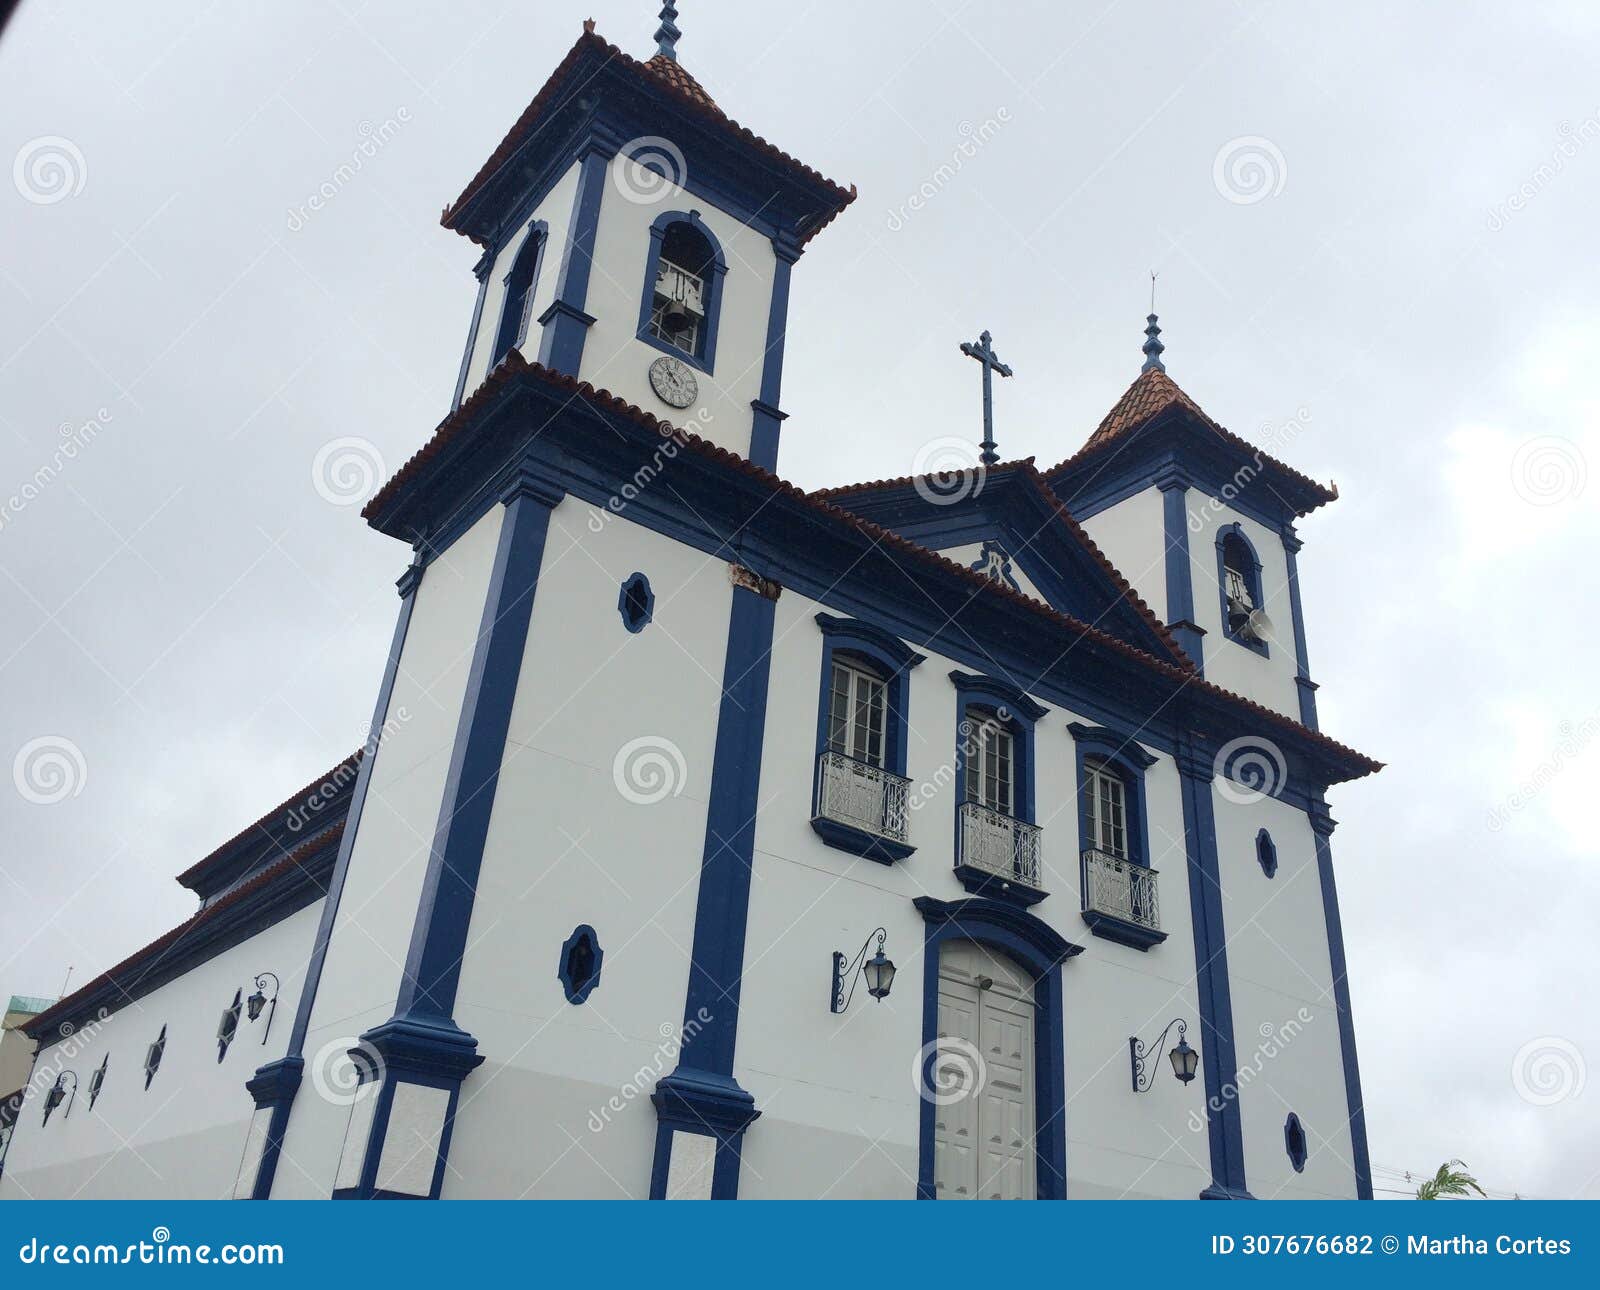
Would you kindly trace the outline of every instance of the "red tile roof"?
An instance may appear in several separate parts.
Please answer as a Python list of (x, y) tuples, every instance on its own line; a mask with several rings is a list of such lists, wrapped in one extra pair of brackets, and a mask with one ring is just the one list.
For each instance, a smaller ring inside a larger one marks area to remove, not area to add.
[[(1052, 515), (1066, 527), (1072, 540), (1085, 549), (1101, 568), (1111, 583), (1170, 651), (1179, 665), (1192, 668), (1193, 664), (1175, 639), (1119, 571), (1110, 562), (1088, 534), (1068, 512), (1034, 464), (1032, 456), (1010, 462), (999, 463), (987, 468), (987, 478), (992, 479), (998, 474), (1015, 475), (1025, 481), (1044, 503)], [(814, 491), (810, 496), (831, 501), (842, 497), (848, 510), (848, 497), (863, 493), (915, 486), (919, 479), (927, 480), (931, 476), (923, 475), (838, 486)]]
[(24, 1031), (37, 1037), (59, 1021), (70, 1021), (79, 1006), (105, 987), (119, 985), (119, 979), (147, 964), (153, 968), (164, 953), (176, 947), (183, 939), (217, 919), (220, 914), (249, 895), (283, 879), (313, 855), (338, 842), (346, 825), (341, 821), (300, 846), (246, 881), (200, 909), (192, 917), (146, 945), (26, 1023)]
[(358, 749), (335, 766), (292, 795), (179, 875), (177, 881), (186, 887), (213, 862), (232, 850), (258, 830), (262, 830), (308, 798), (330, 780), (336, 780), (358, 766), (364, 753), (364, 749)]
[(584, 31), (479, 171), (441, 216), (441, 224), (450, 229), (465, 206), (534, 132), (540, 115), (557, 103), (586, 53), (602, 56), (605, 66), (613, 63), (695, 112), (711, 126), (731, 136), (813, 186), (821, 186), (834, 202), (828, 213), (806, 230), (801, 240), (806, 243), (857, 197), (856, 188), (839, 185), (731, 119), (718, 107), (693, 76), (678, 63), (658, 54), (644, 63), (634, 59), (596, 33), (592, 19), (584, 22)]
[[(1046, 473), (1053, 476), (1097, 454), (1109, 444), (1126, 439), (1171, 408), (1181, 409), (1232, 447), (1253, 455), (1261, 450), (1216, 422), (1163, 371), (1152, 370), (1140, 374), (1106, 415), (1078, 453), (1060, 463)], [(1299, 514), (1338, 498), (1337, 489), (1324, 486), (1265, 453), (1259, 452), (1263, 461), (1312, 494), (1316, 501)]]
[(784, 496), (838, 523), (848, 524), (875, 542), (972, 584), (975, 592), (985, 591), (1023, 605), (1043, 622), (1137, 662), (1182, 685), (1194, 687), (1318, 747), (1357, 770), (1356, 777), (1382, 770), (1382, 764), (1291, 718), (1208, 681), (1175, 662), (1169, 662), (887, 530), (777, 476), (741, 456), (659, 418), (605, 390), (528, 361), (513, 349), (466, 401), (438, 427), (428, 442), (371, 498), (361, 514), (370, 521), (404, 487), (413, 482), (427, 462), (465, 432), (510, 384), (520, 379), (533, 379), (679, 443), (699, 456), (720, 463), (758, 482), (776, 496)]

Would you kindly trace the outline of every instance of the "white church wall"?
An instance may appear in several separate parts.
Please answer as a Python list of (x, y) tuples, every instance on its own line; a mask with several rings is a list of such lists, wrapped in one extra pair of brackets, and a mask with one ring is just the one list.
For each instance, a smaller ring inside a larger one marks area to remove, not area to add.
[[(647, 1197), (657, 1124), (649, 1092), (676, 1064), (676, 1037), (682, 1024), (732, 592), (726, 563), (569, 498), (553, 510), (475, 901), (454, 1015), (487, 1059), (463, 1084), (444, 1196)], [(564, 941), (584, 923), (595, 929), (603, 956), (600, 983), (582, 1005), (569, 1004), (557, 974)], [(617, 608), (620, 585), (636, 571), (646, 574), (655, 597), (653, 620), (637, 634), (627, 632)]]
[[(255, 1103), (244, 1085), (259, 1066), (284, 1055), (322, 905), (319, 900), (178, 978), (41, 1049), (35, 1068), (39, 1083), (21, 1113), (0, 1182), (0, 1198), (215, 1199), (231, 1195)], [(265, 1012), (254, 1024), (242, 1012), (235, 1039), (219, 1064), (215, 1036), (220, 1016), (239, 990), (248, 998), (261, 971), (274, 971), (282, 978), (278, 1003), (268, 1031)], [(44, 1093), (57, 1071), (72, 1070), (80, 1081), (70, 1109), (64, 1101), (42, 1126)], [(167, 1038), (161, 1064), (148, 1090), (144, 1086), (144, 1059), (164, 1024)], [(91, 1110), (89, 1094), (91, 1075), (109, 1054), (104, 1087)]]
[[(914, 855), (889, 867), (829, 847), (809, 828), (822, 638), (812, 620), (820, 605), (786, 590), (778, 604), (735, 1074), (764, 1111), (745, 1139), (741, 1196), (910, 1197), (916, 1188), (920, 1104), (913, 1067), (922, 1042), (924, 922), (910, 902), (921, 894), (952, 901), (967, 896), (953, 874), (957, 697), (947, 673), (975, 670), (932, 654), (911, 673), (908, 772), (918, 806), (909, 823)], [(1150, 1041), (1173, 1016), (1187, 1016), (1192, 1037), (1199, 1032), (1177, 772), (1165, 758), (1147, 772), (1146, 791), (1166, 942), (1145, 954), (1091, 935), (1080, 914), (1075, 746), (1066, 726), (1076, 715), (1054, 706), (1036, 726), (1035, 753), (1044, 882), (1051, 894), (1031, 911), (1084, 950), (1063, 968), (1068, 1195), (1196, 1195), (1207, 1183), (1205, 1139), (1185, 1127), (1205, 1097), (1199, 1081), (1185, 1088), (1160, 1071), (1154, 1091), (1134, 1096), (1129, 1086), (1127, 1037), (1136, 1033)], [(875, 1003), (861, 990), (845, 1015), (831, 1015), (827, 1002), (831, 951), (852, 955), (879, 924), (887, 929), (886, 951), (900, 969), (890, 998)]]
[(403, 648), (382, 745), (375, 760), (333, 932), (304, 1045), (307, 1075), (294, 1104), (274, 1185), (274, 1197), (327, 1197), (331, 1190), (349, 1105), (341, 1090), (350, 1070), (346, 1053), (361, 1033), (392, 1015), (418, 905), (504, 510), (497, 505), (433, 562), (421, 580)]
[[(1164, 506), (1161, 492), (1153, 487), (1141, 491), (1080, 522), (1101, 551), (1134, 588), (1160, 622), (1169, 622), (1166, 590)], [(1072, 505), (1070, 497), (1065, 500), (1070, 512)]]
[[(1314, 835), (1304, 812), (1270, 797), (1239, 803), (1219, 786), (1214, 794), (1218, 854), (1238, 1062), (1243, 1078), (1239, 1099), (1248, 1181), (1258, 1198), (1352, 1197), (1355, 1187), (1339, 1031)], [(1303, 1173), (1294, 1172), (1284, 1147), (1284, 1123), (1291, 1110), (1303, 1121), (1310, 1150)], [(1256, 858), (1256, 834), (1264, 826), (1272, 837), (1279, 858), (1276, 876), (1267, 879)]]
[[(1299, 702), (1295, 679), (1297, 667), (1286, 558), (1281, 535), (1197, 490), (1189, 490), (1189, 537), (1195, 622), (1207, 632), (1203, 640), (1206, 679), (1298, 720)], [(1261, 583), (1265, 610), (1272, 621), (1274, 633), (1267, 658), (1225, 636), (1216, 549), (1218, 530), (1237, 521), (1242, 527), (1261, 563)]]
[(532, 220), (543, 220), (548, 226), (546, 247), (528, 314), (528, 331), (519, 350), (529, 362), (537, 359), (542, 330), (536, 319), (555, 297), (565, 245), (570, 231), (572, 209), (577, 190), (579, 168), (575, 163), (556, 183), (500, 251), (491, 269), (476, 332), (463, 397), (470, 395), (487, 375), (506, 293), (506, 278), (527, 237)]
[[(596, 240), (595, 265), (585, 310), (597, 320), (589, 329), (580, 370), (581, 378), (677, 425), (697, 421), (695, 432), (735, 452), (748, 453), (752, 420), (751, 401), (759, 395), (776, 258), (769, 239), (733, 217), (619, 156), (613, 159), (601, 203)], [(636, 339), (652, 222), (660, 215), (672, 210), (697, 211), (720, 244), (728, 267), (723, 282), (714, 373), (696, 372), (700, 398), (689, 409), (672, 409), (658, 399), (649, 383), (648, 367), (662, 352)], [(659, 190), (660, 194), (648, 202), (626, 195)]]

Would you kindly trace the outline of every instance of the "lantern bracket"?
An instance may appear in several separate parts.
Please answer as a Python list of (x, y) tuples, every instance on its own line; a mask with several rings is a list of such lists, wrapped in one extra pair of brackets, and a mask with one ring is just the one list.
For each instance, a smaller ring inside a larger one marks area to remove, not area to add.
[(1154, 1043), (1147, 1046), (1136, 1037), (1129, 1037), (1132, 1088), (1135, 1093), (1148, 1091), (1153, 1083), (1153, 1071), (1147, 1067), (1147, 1060), (1159, 1053), (1169, 1033), (1176, 1027), (1180, 1044), (1185, 1044), (1186, 1022), (1178, 1017), (1168, 1023)]
[(881, 926), (867, 937), (858, 953), (849, 961), (842, 952), (834, 951), (832, 957), (833, 966), (830, 993), (830, 1011), (835, 1014), (844, 1012), (852, 999), (856, 983), (861, 978), (863, 965), (867, 951), (876, 936), (878, 953), (882, 953), (886, 937), (886, 928)]

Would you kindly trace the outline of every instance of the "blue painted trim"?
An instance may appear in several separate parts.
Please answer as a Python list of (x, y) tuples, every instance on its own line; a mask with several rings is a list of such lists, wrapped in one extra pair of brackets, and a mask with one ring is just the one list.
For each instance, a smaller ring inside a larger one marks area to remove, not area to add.
[[(557, 974), (568, 1002), (580, 1006), (600, 983), (603, 960), (603, 950), (593, 926), (581, 923), (561, 946)], [(593, 962), (592, 970), (589, 976), (581, 981), (575, 979), (570, 970), (569, 963), (570, 955), (580, 942), (588, 942)]]
[(829, 818), (814, 815), (810, 822), (811, 828), (827, 845), (851, 854), (883, 864), (888, 865), (907, 858), (917, 850), (913, 844), (895, 841)]
[(1229, 628), (1225, 569), (1227, 548), (1230, 543), (1240, 543), (1249, 556), (1250, 566), (1246, 573), (1246, 580), (1255, 608), (1266, 611), (1262, 573), (1262, 563), (1253, 544), (1241, 524), (1235, 522), (1219, 527), (1215, 540), (1217, 577), (1221, 631), (1225, 638), (1264, 657), (1270, 657), (1268, 642), (1250, 640)]
[(1178, 755), (1189, 893), (1196, 961), (1196, 982), (1202, 1037), (1202, 1063), (1208, 1111), (1208, 1138), (1212, 1183), (1201, 1195), (1204, 1199), (1248, 1198), (1239, 1104), (1242, 1091), (1239, 1086), (1215, 828), (1211, 763), (1188, 749)]
[(1162, 943), (1168, 938), (1168, 933), (1124, 920), (1098, 911), (1082, 910), (1081, 917), (1094, 935), (1142, 952)]
[(489, 272), (493, 262), (493, 255), (486, 250), (473, 270), (478, 282), (478, 288), (451, 406), (452, 412), (459, 407), (464, 396), (466, 383), (479, 332), (489, 281)]
[(616, 153), (609, 140), (597, 140), (584, 146), (579, 153), (579, 177), (553, 303), (539, 316), (543, 327), (538, 361), (545, 367), (576, 377), (580, 371), (587, 333), (594, 320), (585, 310), (605, 180), (611, 157)]
[(988, 702), (1005, 707), (1012, 719), (1025, 723), (1034, 723), (1046, 715), (1049, 709), (1035, 701), (1020, 688), (1011, 682), (984, 675), (964, 673), (954, 670), (949, 673), (949, 678), (965, 701)]
[(284, 1057), (260, 1068), (248, 1085), (258, 1107), (271, 1104), (273, 1111), (252, 1198), (269, 1199), (291, 1108), (304, 1070), (303, 1047), (345, 884), (368, 789), (378, 755), (418, 589), (423, 576), (422, 567), (415, 564), (405, 571), (398, 583), (401, 606), (369, 728), (369, 732), (333, 869)]
[(1203, 677), (1204, 655), (1202, 641), (1204, 630), (1195, 624), (1187, 504), (1188, 487), (1180, 478), (1168, 474), (1158, 485), (1162, 494), (1164, 530), (1164, 553), (1167, 626)]
[(655, 604), (655, 596), (647, 577), (639, 572), (635, 572), (620, 585), (617, 608), (626, 630), (631, 634), (638, 634), (652, 621)]
[[(932, 1069), (937, 1057), (939, 957), (945, 940), (970, 940), (1003, 952), (1034, 978), (1035, 1006), (1036, 1196), (1040, 1199), (1066, 1199), (1066, 1113), (1061, 965), (1084, 949), (1068, 941), (1042, 920), (1005, 902), (976, 898), (947, 902), (923, 895), (912, 902), (925, 921), (923, 1004), (923, 1064), (920, 1074), (923, 1090), (933, 1089)], [(926, 1094), (920, 1098), (918, 1199), (935, 1199), (934, 1178), (935, 1101)]]
[(1275, 845), (1268, 831), (1264, 827), (1258, 831), (1255, 843), (1257, 861), (1268, 880), (1274, 878), (1278, 868), (1278, 858)]
[(1307, 1137), (1298, 1115), (1290, 1110), (1286, 1119), (1284, 1127), (1285, 1149), (1292, 1166), (1297, 1173), (1303, 1172), (1308, 1154)]
[(452, 1013), (509, 721), (524, 654), (551, 512), (564, 494), (539, 476), (523, 472), (507, 490), (503, 520), (428, 864), (394, 1016), (448, 1021)]
[(1359, 1199), (1374, 1199), (1364, 1111), (1364, 1105), (1351, 1010), (1344, 940), (1331, 853), (1330, 837), (1335, 824), (1323, 805), (1308, 816), (1314, 835), (1340, 1040), (1357, 1195)]
[(1020, 592), (1021, 588), (1013, 573), (1009, 556), (999, 542), (988, 538), (981, 543), (979, 558), (968, 567), (983, 574), (991, 565), (994, 556), (998, 556), (999, 580), (1012, 589)]
[(787, 415), (779, 409), (792, 266), (800, 253), (799, 248), (786, 239), (774, 239), (772, 244), (775, 256), (774, 273), (770, 299), (759, 396), (751, 404), (753, 414), (749, 457), (755, 464), (775, 473), (777, 469), (780, 429)]
[(1296, 659), (1296, 681), (1301, 722), (1310, 729), (1319, 730), (1316, 698), (1317, 685), (1310, 678), (1306, 635), (1296, 557), (1302, 545), (1287, 527), (1283, 534), (1287, 583), (1289, 592)]
[[(776, 603), (744, 586), (734, 586), (714, 749), (681, 1044), (677, 1069), (658, 1083), (653, 1097), (663, 1124), (680, 1114), (700, 1123), (742, 1121), (722, 1135), (715, 1197), (737, 1194), (737, 1154), (732, 1142), (757, 1115), (753, 1099), (732, 1077), (744, 958)], [(733, 1150), (731, 1166), (721, 1164), (722, 1150)], [(663, 1182), (665, 1165), (658, 1163)]]
[(515, 257), (503, 278), (504, 290), (488, 366), (491, 370), (513, 349), (521, 349), (526, 339), (532, 308), (548, 243), (548, 224), (542, 219), (531, 222)]
[[(333, 1190), (330, 1199), (435, 1200), (440, 1197), (459, 1100), (461, 1079), (483, 1059), (474, 1055), (464, 1070), (453, 1061), (437, 1061), (429, 1055), (430, 1038), (418, 1029), (394, 1028), (387, 1023), (361, 1041), (379, 1050), (383, 1063), (382, 1070), (363, 1075), (363, 1084), (381, 1078), (357, 1186)], [(427, 1196), (419, 1196), (376, 1188), (376, 1177), (391, 1117), (396, 1088), (401, 1082), (444, 1090), (449, 1094)], [(371, 1053), (362, 1049), (352, 1049), (352, 1054), (361, 1053), (370, 1064)]]
[[(1085, 853), (1092, 845), (1092, 811), (1087, 762), (1091, 757), (1109, 768), (1124, 784), (1124, 830), (1130, 862), (1149, 868), (1150, 857), (1145, 771), (1158, 760), (1139, 746), (1134, 738), (1104, 727), (1093, 727), (1073, 720), (1067, 727), (1075, 741), (1076, 789), (1081, 892), (1088, 892)], [(1100, 912), (1083, 909), (1080, 915), (1095, 935), (1143, 952), (1165, 941), (1168, 933), (1129, 922)]]
[[(727, 271), (727, 263), (721, 244), (697, 210), (664, 212), (653, 221), (649, 231), (650, 242), (646, 260), (636, 338), (708, 374), (714, 373), (718, 329), (724, 277)], [(649, 332), (655, 283), (666, 232), (673, 224), (686, 224), (706, 240), (712, 252), (710, 270), (705, 279), (705, 320), (694, 351), (688, 351), (659, 339)]]
[(731, 1078), (681, 1068), (660, 1081), (652, 1095), (658, 1118), (650, 1185), (650, 1199), (666, 1199), (672, 1132), (677, 1131), (713, 1137), (717, 1140), (713, 1168), (712, 1199), (737, 1199), (743, 1134), (761, 1114), (750, 1095)]

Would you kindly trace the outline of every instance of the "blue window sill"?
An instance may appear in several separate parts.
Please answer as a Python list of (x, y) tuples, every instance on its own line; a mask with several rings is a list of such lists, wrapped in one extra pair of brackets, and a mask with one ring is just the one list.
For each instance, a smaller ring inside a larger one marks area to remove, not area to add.
[(1006, 902), (1024, 908), (1034, 905), (1046, 898), (1049, 893), (1013, 878), (1007, 878), (986, 870), (963, 864), (956, 864), (954, 874), (968, 892)]
[(1167, 939), (1166, 932), (1136, 924), (1098, 911), (1083, 911), (1081, 915), (1093, 934), (1143, 952)]
[(823, 817), (814, 817), (810, 822), (812, 828), (826, 844), (854, 855), (887, 865), (905, 859), (915, 852), (913, 845), (892, 840), (856, 827)]
[(636, 338), (646, 344), (678, 359), (691, 367), (708, 375), (713, 374), (713, 369), (705, 360), (693, 353), (660, 339), (646, 327), (637, 332)]
[(1270, 657), (1268, 642), (1262, 641), (1254, 641), (1230, 631), (1225, 627), (1223, 633), (1226, 639), (1264, 658)]

